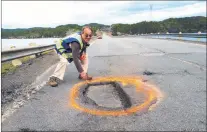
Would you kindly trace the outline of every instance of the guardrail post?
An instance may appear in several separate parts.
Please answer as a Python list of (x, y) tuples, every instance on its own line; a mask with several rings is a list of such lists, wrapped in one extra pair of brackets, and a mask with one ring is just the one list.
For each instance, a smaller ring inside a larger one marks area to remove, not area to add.
[[(200, 41), (201, 39), (198, 35), (197, 41)], [(201, 34), (201, 31), (199, 31), (198, 34)]]
[(36, 53), (35, 56), (37, 58), (43, 55), (40, 53)]
[(182, 40), (182, 32), (179, 32), (179, 36), (178, 34), (179, 37), (179, 40)]

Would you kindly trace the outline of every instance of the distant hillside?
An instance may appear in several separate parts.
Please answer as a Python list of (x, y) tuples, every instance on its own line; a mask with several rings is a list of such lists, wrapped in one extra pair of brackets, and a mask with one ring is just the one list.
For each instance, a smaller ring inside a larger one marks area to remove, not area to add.
[(171, 18), (161, 21), (153, 21), (147, 22), (145, 21), (133, 24), (117, 24), (107, 25), (95, 23), (92, 23), (86, 24), (82, 26), (75, 24), (60, 25), (54, 28), (49, 28), (37, 27), (25, 29), (2, 29), (2, 38), (38, 38), (59, 37), (63, 37), (74, 32), (80, 31), (83, 26), (87, 25), (91, 26), (94, 32), (98, 30), (108, 31), (111, 30), (113, 35), (117, 35), (117, 33), (126, 34), (133, 34), (158, 33), (156, 32), (165, 33), (167, 32), (172, 33), (176, 33), (180, 32), (187, 33), (194, 33), (199, 31), (204, 32), (206, 32), (206, 17), (197, 16), (195, 17), (175, 18)]
[(157, 22), (155, 21), (146, 22), (146, 21), (138, 23), (132, 24), (113, 24), (112, 27), (112, 33), (113, 35), (117, 35), (117, 33), (124, 34), (138, 34), (155, 33), (159, 33), (157, 32), (164, 33), (168, 32), (171, 33), (180, 33), (178, 32), (187, 33), (197, 33), (198, 31), (205, 32), (207, 31), (206, 28), (206, 17), (198, 16), (194, 17), (176, 18), (172, 18)]
[(87, 25), (93, 27), (97, 27), (101, 29), (101, 28), (110, 27), (110, 25), (107, 25), (95, 23), (91, 23), (83, 25), (86, 26)]
[[(65, 25), (60, 25), (54, 28), (46, 28), (38, 27), (22, 29), (2, 29), (2, 37), (3, 39), (8, 38), (40, 38), (57, 37), (65, 37), (65, 36), (74, 32), (81, 31), (81, 30), (83, 26), (82, 26), (75, 24), (69, 24)], [(91, 23), (89, 24), (85, 24), (91, 26), (94, 32), (95, 33), (98, 29), (100, 30), (102, 28), (108, 27), (110, 26), (106, 25), (95, 23)]]

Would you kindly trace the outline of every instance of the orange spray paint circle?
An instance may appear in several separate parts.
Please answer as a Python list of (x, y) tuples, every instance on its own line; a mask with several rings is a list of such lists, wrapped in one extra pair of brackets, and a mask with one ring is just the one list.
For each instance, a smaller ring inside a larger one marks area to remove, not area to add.
[[(139, 77), (98, 77), (100, 78), (96, 78), (90, 81), (81, 82), (75, 85), (74, 86), (71, 90), (70, 92), (69, 105), (72, 107), (81, 111), (95, 115), (106, 116), (115, 116), (128, 115), (133, 113), (142, 111), (147, 109), (149, 110), (153, 108), (158, 103), (158, 99), (161, 99), (162, 95), (162, 93), (154, 86), (143, 82), (141, 78)], [(99, 82), (109, 82), (107, 81), (115, 82), (119, 82), (123, 84), (121, 85), (126, 85), (128, 84), (133, 85), (136, 87), (136, 91), (139, 92), (141, 92), (146, 95), (146, 97), (143, 103), (139, 105), (135, 106), (122, 110), (105, 110), (91, 109), (83, 107), (79, 104), (76, 102), (76, 98), (78, 98), (78, 94), (80, 87), (87, 84), (91, 84)]]

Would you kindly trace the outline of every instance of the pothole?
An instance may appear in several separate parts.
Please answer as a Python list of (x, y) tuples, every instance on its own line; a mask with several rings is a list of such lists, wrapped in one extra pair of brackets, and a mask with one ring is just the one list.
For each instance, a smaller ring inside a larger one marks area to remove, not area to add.
[(89, 88), (87, 93), (87, 97), (95, 101), (98, 106), (110, 108), (118, 108), (122, 107), (122, 104), (119, 98), (115, 93), (115, 88), (110, 84), (106, 84), (108, 85), (91, 86)]
[(79, 110), (93, 114), (98, 115), (115, 115), (113, 116), (121, 115), (125, 115), (139, 111), (140, 112), (142, 112), (148, 110), (150, 106), (156, 103), (157, 99), (157, 95), (159, 95), (155, 89), (148, 86), (144, 86), (142, 80), (137, 80), (134, 78), (128, 79), (121, 77), (123, 78), (108, 78), (106, 77), (102, 80), (96, 79), (90, 82), (83, 82), (78, 84), (73, 87), (71, 92), (70, 99), (70, 105)]
[(123, 89), (120, 83), (116, 82), (101, 82), (103, 83), (98, 82), (100, 83), (95, 83), (86, 85), (84, 90), (80, 94), (82, 102), (84, 102), (97, 108), (97, 109), (108, 110), (117, 110), (130, 108), (132, 105), (131, 100), (129, 96)]

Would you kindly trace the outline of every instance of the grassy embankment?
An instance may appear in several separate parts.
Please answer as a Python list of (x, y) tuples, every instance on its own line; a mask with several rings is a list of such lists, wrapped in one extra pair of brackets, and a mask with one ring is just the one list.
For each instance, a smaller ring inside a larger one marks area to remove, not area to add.
[[(14, 72), (18, 67), (19, 66), (14, 66), (12, 65), (12, 61), (8, 61), (1, 64), (1, 75), (4, 75), (8, 73), (9, 72)], [(23, 63), (27, 62), (33, 58), (30, 58), (30, 56), (26, 56), (18, 59)], [(54, 51), (52, 50), (47, 50), (49, 51), (42, 52), (42, 56), (43, 55), (47, 54)]]

